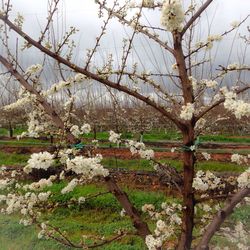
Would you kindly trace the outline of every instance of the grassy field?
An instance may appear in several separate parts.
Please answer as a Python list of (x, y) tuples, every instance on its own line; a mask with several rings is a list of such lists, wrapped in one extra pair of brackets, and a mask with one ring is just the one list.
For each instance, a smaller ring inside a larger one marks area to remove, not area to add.
[[(121, 229), (129, 231), (134, 231), (130, 221), (127, 217), (121, 217), (120, 212), (121, 208), (117, 202), (111, 194), (107, 194), (87, 201), (82, 205), (74, 205), (71, 207), (59, 207), (51, 211), (51, 213), (44, 212), (42, 215), (42, 221), (48, 221), (53, 225), (67, 232), (69, 237), (75, 242), (79, 241), (83, 235), (90, 236), (104, 235), (106, 237), (111, 237), (117, 229)], [(1, 250), (45, 250), (50, 249), (54, 250), (74, 249), (69, 247), (65, 247), (52, 240), (43, 239), (39, 240), (37, 236), (39, 229), (34, 226), (25, 227), (18, 223), (20, 218), (16, 215), (4, 215), (0, 214), (0, 234)], [(78, 187), (72, 192), (65, 195), (61, 195), (60, 191), (66, 184), (62, 182), (54, 185), (46, 190), (52, 190), (55, 194), (50, 201), (62, 203), (73, 198), (76, 199), (81, 196), (86, 196), (102, 191), (106, 191), (105, 187), (98, 185), (89, 185)], [(143, 204), (148, 203), (155, 204), (158, 208), (163, 201), (171, 201), (180, 202), (179, 200), (168, 197), (162, 192), (143, 191), (126, 189), (130, 199), (138, 210)], [(127, 236), (120, 241), (112, 243), (98, 249), (106, 250), (146, 250), (145, 246), (140, 238), (133, 236)], [(250, 226), (250, 207), (245, 206), (237, 208), (235, 212), (225, 224), (230, 226), (239, 220), (243, 220), (246, 225)], [(217, 236), (213, 240), (214, 245), (232, 246), (225, 238)], [(144, 220), (148, 221), (151, 229), (153, 229), (154, 225), (147, 216), (143, 216)]]
[[(132, 225), (128, 217), (121, 217), (120, 215), (121, 207), (110, 193), (106, 195), (91, 199), (82, 205), (75, 205), (69, 208), (67, 207), (60, 207), (54, 210), (51, 214), (45, 213), (42, 216), (45, 221), (49, 220), (51, 224), (64, 230), (69, 233), (70, 238), (77, 242), (83, 235), (92, 236), (103, 235), (106, 237), (111, 237), (119, 229), (130, 231), (134, 231)], [(0, 215), (0, 234), (1, 250), (38, 249), (36, 250), (49, 249), (72, 249), (74, 248), (64, 247), (50, 240), (38, 240), (37, 233), (40, 231), (33, 226), (24, 227), (18, 224), (19, 219), (17, 215), (6, 216), (4, 215)], [(65, 183), (58, 183), (47, 189), (52, 190), (55, 194), (51, 201), (56, 202), (65, 202), (71, 199), (89, 195), (106, 190), (103, 186), (87, 185), (83, 187), (77, 187), (73, 192), (63, 195), (59, 192), (65, 185)], [(170, 199), (165, 196), (163, 192), (146, 192), (135, 190), (127, 190), (129, 197), (137, 208), (139, 209), (146, 203), (152, 203), (159, 207), (162, 202)], [(146, 249), (140, 238), (128, 236), (124, 238), (119, 242), (116, 242), (99, 249), (112, 250), (119, 250), (128, 249), (139, 250)]]
[[(148, 132), (144, 134), (143, 139), (145, 142), (168, 141), (178, 141), (182, 139), (182, 135), (179, 132), (175, 131), (151, 131), (153, 132)], [(250, 143), (250, 135), (242, 136), (229, 135), (229, 134), (212, 135), (208, 134), (209, 135), (201, 135), (200, 137), (201, 141), (208, 142), (217, 142), (238, 143)], [(103, 132), (97, 132), (96, 137), (96, 139), (101, 140), (107, 140), (109, 136), (109, 132), (105, 131)], [(139, 139), (139, 135), (135, 135), (133, 136), (131, 133), (127, 132), (122, 134), (122, 138), (125, 139), (131, 139), (135, 137), (135, 139)], [(18, 129), (14, 129), (14, 136), (19, 135), (26, 130), (23, 128), (16, 128)], [(0, 128), (0, 136), (8, 136), (9, 133), (7, 129), (3, 128)], [(83, 138), (89, 139), (93, 139), (94, 138), (94, 134), (93, 133), (89, 133), (89, 134), (83, 136)]]

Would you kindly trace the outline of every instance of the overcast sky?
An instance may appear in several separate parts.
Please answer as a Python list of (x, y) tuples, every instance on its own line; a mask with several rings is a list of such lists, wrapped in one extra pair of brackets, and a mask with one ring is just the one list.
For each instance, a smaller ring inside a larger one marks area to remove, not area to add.
[[(59, 11), (57, 15), (59, 28), (65, 31), (72, 25), (81, 31), (74, 37), (77, 47), (78, 62), (82, 62), (87, 49), (93, 47), (96, 37), (99, 33), (102, 22), (97, 15), (97, 7), (93, 0), (61, 0), (59, 7)], [(202, 22), (199, 28), (201, 33), (202, 38), (206, 39), (207, 35), (208, 25), (211, 24), (211, 34), (218, 34), (230, 28), (230, 23), (236, 20), (240, 21), (250, 13), (250, 0), (215, 0), (203, 15)], [(13, 7), (10, 17), (13, 20), (19, 11), (25, 18), (23, 30), (32, 36), (38, 39), (41, 28), (45, 26), (47, 14), (47, 0), (11, 0)], [(134, 49), (131, 55), (130, 62), (134, 61), (134, 57), (138, 56), (143, 63), (146, 69), (156, 69), (159, 71), (165, 66), (162, 62), (165, 60), (170, 60), (166, 63), (171, 63), (171, 57), (165, 57), (160, 48), (156, 48), (155, 44), (147, 41), (144, 36), (137, 36), (133, 44)], [(102, 58), (106, 58), (108, 53), (112, 53), (119, 57), (121, 56), (122, 39), (129, 30), (125, 30), (118, 22), (112, 21), (109, 27), (107, 34), (102, 41), (102, 45), (99, 50), (99, 55), (97, 52), (97, 63), (102, 63)], [(231, 63), (242, 57), (242, 46), (237, 45), (240, 43), (234, 42), (235, 32), (225, 39), (223, 43), (216, 45), (215, 51), (218, 64)], [(28, 50), (23, 56), (20, 55), (25, 64), (39, 63), (38, 58), (37, 50), (33, 48)], [(151, 25), (160, 25), (160, 13), (152, 10), (146, 11), (144, 13)], [(245, 33), (246, 27), (249, 23), (250, 18), (247, 23), (239, 30), (237, 34), (241, 33)], [(232, 54), (229, 53), (232, 43), (236, 43)], [(183, 4), (187, 5), (189, 1), (185, 0)], [(61, 37), (63, 33), (59, 33), (58, 36)], [(108, 0), (109, 4), (114, 1)], [(13, 46), (15, 43), (15, 39), (13, 39)], [(56, 24), (56, 17), (53, 22)]]

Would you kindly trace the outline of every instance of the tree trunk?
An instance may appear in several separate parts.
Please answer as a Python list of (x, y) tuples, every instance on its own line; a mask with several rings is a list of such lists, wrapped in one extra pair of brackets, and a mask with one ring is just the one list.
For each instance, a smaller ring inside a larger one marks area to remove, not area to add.
[(97, 133), (96, 124), (94, 124), (93, 132), (94, 136), (94, 139), (95, 141), (97, 137)]
[(13, 130), (11, 122), (9, 122), (9, 137), (12, 138), (13, 136)]
[[(182, 227), (182, 231), (178, 247), (177, 249), (180, 250), (190, 249), (191, 247), (192, 239), (192, 235), (194, 223), (194, 206), (195, 204), (194, 199), (194, 195), (192, 186), (194, 175), (194, 169), (195, 159), (194, 152), (192, 151), (187, 151), (187, 150), (183, 152), (183, 165), (184, 177), (183, 192), (182, 190), (183, 198), (183, 202), (184, 210), (183, 208)], [(190, 128), (188, 132), (183, 134), (183, 141), (185, 146), (189, 147), (193, 145), (194, 145), (194, 129)]]

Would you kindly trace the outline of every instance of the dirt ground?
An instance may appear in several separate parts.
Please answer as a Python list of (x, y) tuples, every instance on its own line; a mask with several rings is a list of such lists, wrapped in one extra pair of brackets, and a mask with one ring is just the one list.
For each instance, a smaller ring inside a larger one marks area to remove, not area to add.
[[(53, 147), (29, 146), (12, 146), (0, 145), (0, 151), (8, 153), (26, 154), (37, 153), (43, 151), (48, 151), (53, 152)], [(139, 157), (136, 155), (132, 155), (129, 150), (130, 149), (124, 148), (99, 148), (93, 152), (104, 155), (102, 157), (112, 157), (122, 159), (136, 159)], [(243, 149), (250, 150), (250, 145), (246, 144), (225, 144), (221, 145), (209, 143), (206, 149), (218, 149), (218, 145), (222, 149), (227, 149), (232, 151), (232, 154), (236, 150), (241, 150)], [(160, 152), (155, 152), (155, 158), (158, 159), (165, 159), (165, 158), (177, 160), (182, 159), (182, 155), (181, 152), (174, 152), (174, 153), (167, 151), (162, 151)], [(229, 162), (231, 157), (231, 153), (211, 153), (211, 160), (223, 162)], [(169, 144), (164, 146), (179, 146), (177, 145)], [(202, 161), (202, 156), (198, 154), (198, 159), (200, 158)]]

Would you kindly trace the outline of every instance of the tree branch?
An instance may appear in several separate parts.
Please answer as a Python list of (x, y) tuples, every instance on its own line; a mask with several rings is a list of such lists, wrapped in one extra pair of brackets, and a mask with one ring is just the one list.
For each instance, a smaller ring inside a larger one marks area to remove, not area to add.
[[(0, 62), (7, 68), (11, 75), (13, 75), (22, 86), (32, 94), (36, 95), (36, 99), (44, 109), (47, 114), (49, 115), (56, 126), (64, 131), (65, 131), (65, 128), (64, 123), (62, 120), (53, 108), (46, 100), (46, 99), (41, 96), (38, 91), (35, 90), (24, 78), (17, 70), (13, 68), (12, 64), (7, 61), (4, 57), (0, 55)], [(71, 134), (69, 130), (66, 129), (66, 134), (67, 138), (70, 143), (76, 143), (77, 141), (75, 137)]]
[(189, 28), (196, 20), (206, 9), (213, 1), (214, 0), (207, 0), (197, 11), (190, 19), (186, 24), (180, 34), (181, 34), (182, 37)]
[[(224, 96), (223, 98), (219, 100), (213, 104), (207, 107), (205, 108), (207, 109), (205, 109), (195, 117), (196, 122), (201, 118), (207, 113), (217, 106), (224, 102), (225, 100)], [(236, 90), (236, 94), (239, 94), (249, 89), (250, 89), (250, 85), (248, 85), (242, 88), (237, 91)]]
[(236, 193), (232, 198), (228, 200), (228, 202), (224, 208), (217, 213), (217, 214), (207, 228), (201, 240), (196, 248), (196, 250), (201, 250), (208, 249), (208, 245), (211, 239), (224, 221), (233, 211), (233, 210), (238, 203), (242, 201), (243, 198), (250, 194), (250, 188), (244, 188)]

